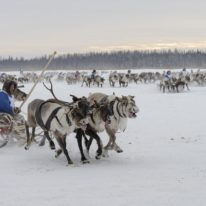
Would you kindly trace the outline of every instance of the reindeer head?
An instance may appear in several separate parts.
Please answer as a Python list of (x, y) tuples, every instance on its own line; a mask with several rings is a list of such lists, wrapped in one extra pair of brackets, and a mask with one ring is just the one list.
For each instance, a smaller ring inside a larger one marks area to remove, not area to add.
[(116, 98), (122, 106), (122, 108), (126, 117), (132, 118), (136, 118), (136, 114), (139, 112), (139, 108), (136, 105), (134, 98), (134, 96), (133, 96), (127, 95), (129, 96), (122, 96), (122, 98), (120, 98), (116, 97)]
[(17, 87), (14, 91), (14, 98), (18, 101), (23, 101), (27, 98), (27, 94), (19, 89)]
[(69, 95), (72, 96), (74, 104), (75, 103), (76, 103), (76, 107), (81, 115), (82, 116), (87, 116), (91, 114), (92, 110), (92, 109), (89, 102), (86, 97), (82, 96), (84, 97), (79, 98), (73, 95)]
[(85, 130), (88, 123), (88, 118), (91, 113), (91, 108), (89, 103), (85, 97), (79, 98), (73, 95), (69, 95), (72, 96), (73, 100), (74, 107), (73, 110), (72, 114), (74, 119), (75, 119), (76, 123), (76, 125), (84, 130)]

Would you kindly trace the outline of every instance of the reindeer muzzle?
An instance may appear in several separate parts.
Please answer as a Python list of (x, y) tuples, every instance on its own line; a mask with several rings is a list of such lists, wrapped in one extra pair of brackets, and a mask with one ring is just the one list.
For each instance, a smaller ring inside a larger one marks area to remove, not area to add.
[(106, 119), (105, 124), (108, 124), (106, 125), (111, 124), (111, 119), (109, 115), (108, 115)]
[(84, 132), (86, 130), (88, 122), (88, 119), (87, 118), (82, 120), (79, 122), (79, 126)]
[(130, 112), (129, 114), (129, 118), (136, 118), (137, 117), (136, 113), (138, 112)]

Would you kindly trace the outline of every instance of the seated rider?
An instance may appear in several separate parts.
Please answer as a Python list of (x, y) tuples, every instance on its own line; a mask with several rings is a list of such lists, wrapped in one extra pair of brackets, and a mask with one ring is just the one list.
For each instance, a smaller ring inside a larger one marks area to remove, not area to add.
[(182, 76), (185, 77), (189, 74), (188, 73), (186, 69), (187, 68), (183, 68), (182, 72)]
[(19, 139), (24, 139), (26, 138), (25, 127), (25, 120), (23, 116), (19, 114), (22, 111), (17, 107), (15, 107), (14, 102), (14, 93), (17, 88), (17, 84), (15, 81), (11, 80), (6, 80), (3, 85), (2, 90), (0, 90), (0, 113), (6, 113), (12, 116), (13, 118), (13, 127), (12, 131), (16, 138)]
[(1, 98), (0, 105), (0, 112), (3, 113), (7, 113), (13, 116), (16, 114), (20, 112), (20, 110), (16, 107), (14, 105), (14, 96), (13, 98), (14, 93), (17, 88), (17, 83), (15, 81), (11, 80), (6, 80), (3, 85), (2, 90), (0, 90), (0, 100)]
[(172, 79), (172, 74), (170, 70), (168, 70), (164, 76), (166, 81), (167, 80), (168, 81)]
[(93, 70), (91, 75), (91, 79), (93, 79), (94, 81), (96, 74), (96, 70)]

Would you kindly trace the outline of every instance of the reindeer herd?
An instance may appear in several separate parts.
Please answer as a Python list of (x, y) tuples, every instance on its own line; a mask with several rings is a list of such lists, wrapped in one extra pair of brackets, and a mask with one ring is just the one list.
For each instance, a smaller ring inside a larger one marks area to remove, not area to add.
[[(156, 83), (159, 87), (160, 91), (164, 92), (168, 91), (169, 92), (181, 92), (184, 88), (189, 89), (189, 85), (195, 85), (206, 86), (206, 73), (203, 69), (202, 71), (198, 70), (195, 71), (191, 70), (185, 74), (181, 71), (172, 71), (172, 76), (173, 78), (168, 81), (165, 77), (165, 71), (159, 72), (155, 72), (151, 71), (147, 72), (142, 71), (140, 72), (132, 72), (129, 69), (126, 73), (114, 71), (100, 71), (94, 76), (91, 75), (90, 72), (86, 71), (78, 72), (80, 71), (68, 72), (47, 72), (43, 75), (39, 81), (49, 81), (50, 78), (53, 81), (61, 82), (65, 81), (69, 85), (74, 84), (78, 84), (82, 87), (86, 86), (87, 87), (103, 87), (108, 84), (111, 87), (128, 87), (128, 85), (132, 83), (139, 84), (145, 84)], [(4, 82), (5, 79), (11, 79), (15, 80), (19, 83), (23, 84), (35, 82), (39, 77), (38, 73), (32, 72), (24, 72), (19, 76), (3, 73), (0, 74), (0, 82)]]

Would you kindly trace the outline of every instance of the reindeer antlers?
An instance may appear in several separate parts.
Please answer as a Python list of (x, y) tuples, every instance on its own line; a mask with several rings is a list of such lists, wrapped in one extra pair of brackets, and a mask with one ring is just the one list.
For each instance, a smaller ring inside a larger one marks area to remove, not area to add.
[(50, 78), (49, 77), (50, 88), (46, 86), (44, 82), (43, 83), (44, 87), (51, 92), (52, 95), (58, 104), (62, 104), (61, 105), (70, 107), (71, 103), (66, 102), (59, 99), (55, 96), (53, 89), (53, 85)]
[(43, 84), (46, 89), (50, 91), (55, 100), (62, 102), (62, 101), (57, 98), (54, 93), (53, 89), (53, 85), (50, 78), (49, 77), (50, 88), (46, 86), (44, 82), (43, 83)]

